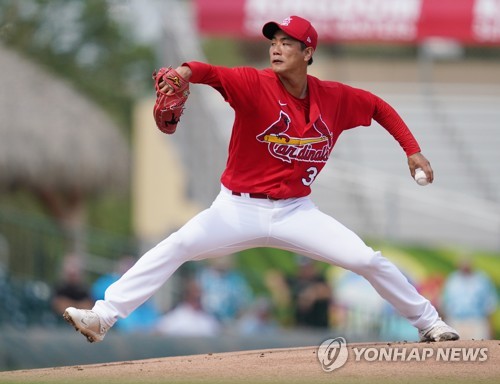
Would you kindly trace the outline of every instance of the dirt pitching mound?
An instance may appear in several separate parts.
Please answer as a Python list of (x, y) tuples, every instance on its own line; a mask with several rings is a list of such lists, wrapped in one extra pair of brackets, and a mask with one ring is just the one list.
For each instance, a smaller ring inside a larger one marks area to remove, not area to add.
[(498, 383), (500, 379), (500, 340), (489, 340), (487, 341), (462, 341), (435, 343), (357, 343), (346, 345), (347, 360), (343, 365), (330, 372), (324, 371), (332, 367), (332, 362), (342, 358), (338, 352), (339, 348), (328, 354), (321, 354), (318, 360), (318, 346), (289, 349), (276, 349), (207, 354), (101, 364), (14, 371), (0, 373), (0, 383), (176, 383), (444, 383)]

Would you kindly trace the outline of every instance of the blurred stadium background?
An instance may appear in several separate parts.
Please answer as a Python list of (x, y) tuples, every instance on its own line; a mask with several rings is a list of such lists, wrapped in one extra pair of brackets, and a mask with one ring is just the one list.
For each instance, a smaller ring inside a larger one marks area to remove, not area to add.
[[(333, 331), (355, 340), (381, 340), (399, 337), (386, 332), (397, 319), (396, 315), (362, 314), (351, 313), (350, 327), (313, 332), (286, 326), (274, 335), (246, 337), (228, 334), (212, 339), (189, 339), (143, 334), (110, 334), (102, 345), (88, 345), (59, 320), (50, 307), (53, 286), (58, 282), (63, 255), (73, 251), (82, 258), (88, 283), (113, 270), (122, 255), (139, 255), (209, 204), (217, 194), (233, 113), (215, 90), (195, 85), (177, 134), (167, 137), (156, 130), (150, 113), (154, 101), (150, 77), (153, 69), (195, 59), (215, 64), (267, 66), (267, 42), (260, 37), (261, 24), (296, 13), (310, 19), (319, 31), (320, 45), (309, 73), (321, 78), (339, 81), (372, 91), (388, 101), (401, 114), (421, 144), (434, 169), (436, 178), (434, 185), (421, 189), (409, 176), (404, 155), (389, 135), (376, 125), (347, 132), (340, 139), (331, 160), (317, 181), (314, 197), (318, 205), (380, 249), (417, 283), (434, 274), (448, 275), (465, 256), (500, 286), (500, 0), (323, 0), (319, 1), (201, 0), (99, 0), (79, 1), (5, 0), (0, 5), (0, 370), (51, 366), (219, 351), (318, 344)], [(236, 264), (258, 294), (266, 294), (263, 276), (272, 269), (295, 272), (295, 257), (270, 250), (254, 250), (235, 256)], [(167, 310), (179, 293), (180, 277), (174, 277), (154, 299)], [(178, 276), (203, 265), (185, 265)], [(331, 280), (340, 273), (323, 268)], [(496, 337), (500, 333), (497, 313)]]

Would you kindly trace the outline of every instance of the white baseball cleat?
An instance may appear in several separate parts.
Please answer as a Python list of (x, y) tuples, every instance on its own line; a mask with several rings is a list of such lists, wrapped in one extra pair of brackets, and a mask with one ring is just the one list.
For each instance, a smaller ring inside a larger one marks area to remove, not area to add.
[(457, 331), (448, 325), (439, 318), (433, 325), (425, 329), (419, 331), (420, 342), (434, 342), (447, 341), (458, 340), (460, 336)]
[(73, 307), (68, 307), (63, 314), (63, 318), (69, 323), (75, 327), (75, 329), (85, 336), (90, 343), (99, 342), (103, 340), (109, 328), (105, 326), (98, 316), (94, 311), (90, 310), (77, 309)]

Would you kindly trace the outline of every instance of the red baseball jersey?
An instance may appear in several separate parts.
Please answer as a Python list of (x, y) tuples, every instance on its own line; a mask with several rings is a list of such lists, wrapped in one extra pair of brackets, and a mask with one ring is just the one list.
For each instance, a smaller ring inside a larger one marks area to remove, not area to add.
[(420, 151), (417, 142), (397, 113), (386, 103), (372, 93), (337, 82), (320, 80), (308, 74), (308, 99), (298, 99), (288, 93), (275, 73), (270, 69), (260, 70), (248, 67), (229, 68), (197, 62), (184, 63), (193, 71), (189, 82), (206, 84), (218, 90), (235, 111), (235, 118), (230, 141), (227, 164), (221, 178), (222, 184), (232, 191), (248, 193), (263, 193), (276, 198), (302, 197), (310, 194), (310, 186), (326, 163), (339, 136), (344, 130), (360, 126), (370, 126), (373, 117), (391, 133), (409, 155)]

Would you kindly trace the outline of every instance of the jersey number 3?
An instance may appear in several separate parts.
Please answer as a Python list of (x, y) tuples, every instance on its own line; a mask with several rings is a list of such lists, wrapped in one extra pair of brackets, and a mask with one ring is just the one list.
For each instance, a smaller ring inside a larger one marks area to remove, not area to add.
[(318, 173), (318, 171), (316, 167), (311, 167), (307, 169), (308, 175), (308, 177), (306, 178), (302, 178), (302, 183), (307, 186), (310, 186), (313, 182)]

